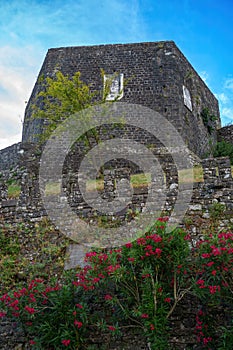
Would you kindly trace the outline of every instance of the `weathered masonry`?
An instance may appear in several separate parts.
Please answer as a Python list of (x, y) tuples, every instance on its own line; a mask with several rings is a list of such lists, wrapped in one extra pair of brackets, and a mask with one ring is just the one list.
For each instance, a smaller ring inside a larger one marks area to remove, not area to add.
[[(173, 41), (155, 42), (129, 44), (123, 44), (88, 46), (72, 47), (49, 49), (25, 112), (25, 116), (22, 142), (35, 142), (37, 134), (43, 131), (43, 121), (32, 119), (32, 106), (38, 93), (42, 89), (41, 82), (42, 77), (53, 77), (58, 70), (71, 77), (75, 72), (80, 71), (82, 80), (90, 85), (93, 90), (100, 91), (100, 97), (105, 82), (109, 77), (113, 77), (111, 90), (107, 100), (113, 100), (117, 93), (121, 102), (140, 104), (150, 108), (160, 113), (170, 121), (181, 135), (184, 141), (191, 151), (202, 157), (209, 153), (211, 148), (217, 139), (216, 135), (220, 122), (218, 102), (214, 96)], [(105, 73), (104, 82), (101, 74), (101, 68)]]

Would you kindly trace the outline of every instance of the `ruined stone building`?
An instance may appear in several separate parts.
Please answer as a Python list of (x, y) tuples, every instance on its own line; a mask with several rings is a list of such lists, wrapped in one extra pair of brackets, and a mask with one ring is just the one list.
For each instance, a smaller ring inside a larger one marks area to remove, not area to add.
[[(106, 99), (112, 102), (117, 95), (119, 102), (141, 105), (159, 113), (171, 123), (181, 136), (184, 143), (191, 151), (197, 161), (210, 155), (217, 140), (225, 139), (229, 142), (233, 142), (232, 135), (232, 127), (220, 128), (220, 117), (218, 101), (173, 41), (156, 42), (69, 47), (49, 49), (39, 74), (26, 108), (23, 129), (22, 142), (0, 151), (0, 170), (6, 173), (9, 169), (15, 169), (19, 163), (23, 166), (23, 172), (22, 190), (18, 206), (30, 209), (30, 216), (34, 215), (40, 198), (37, 179), (38, 173), (39, 157), (34, 151), (34, 147), (37, 143), (38, 134), (42, 133), (45, 126), (43, 121), (32, 117), (32, 106), (41, 102), (37, 98), (38, 94), (43, 88), (42, 82), (48, 77), (55, 77), (57, 70), (71, 77), (78, 71), (81, 73), (81, 79), (90, 86), (92, 91), (99, 91), (100, 100), (107, 79), (112, 79), (110, 91)], [(69, 155), (64, 167), (66, 194), (73, 190), (76, 194), (71, 196), (71, 202), (80, 208), (86, 208), (75, 184), (77, 167), (79, 160), (79, 153)], [(123, 138), (131, 138), (140, 143), (147, 145), (158, 144), (153, 135), (142, 129), (131, 126), (116, 130), (116, 137)], [(166, 154), (159, 159), (166, 162), (164, 169), (171, 169), (170, 165), (166, 163), (169, 159)], [(115, 162), (118, 168), (129, 164)], [(169, 187), (174, 175), (173, 170), (168, 183)], [(156, 116), (152, 123), (155, 129), (157, 121)], [(211, 173), (216, 166), (211, 162)], [(224, 167), (230, 170), (230, 164)], [(104, 70), (104, 78), (100, 73)], [(232, 183), (229, 178), (229, 187)], [(109, 134), (104, 137), (108, 139)]]
[(101, 69), (105, 72), (106, 77), (115, 75), (114, 82), (117, 89), (117, 83), (122, 92), (120, 98), (120, 102), (139, 104), (150, 108), (160, 113), (174, 125), (191, 151), (202, 157), (207, 155), (216, 141), (216, 131), (220, 126), (220, 119), (218, 101), (173, 41), (143, 43), (69, 47), (49, 49), (43, 64), (26, 109), (24, 122), (22, 142), (32, 142), (36, 140), (35, 135), (43, 131), (42, 122), (31, 118), (32, 112), (32, 106), (38, 93), (41, 89), (41, 77), (53, 77), (58, 70), (66, 75), (73, 76), (76, 71), (81, 72), (81, 79), (90, 85), (94, 91), (103, 91), (103, 80), (101, 76)]

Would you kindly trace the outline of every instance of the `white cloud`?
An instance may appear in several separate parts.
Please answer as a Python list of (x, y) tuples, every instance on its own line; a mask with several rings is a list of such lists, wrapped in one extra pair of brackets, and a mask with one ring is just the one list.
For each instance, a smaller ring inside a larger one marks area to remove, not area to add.
[(0, 150), (5, 148), (9, 146), (19, 142), (21, 139), (21, 133), (17, 134), (13, 136), (9, 136), (6, 138), (0, 138)]
[(216, 94), (215, 95), (217, 99), (218, 99), (220, 103), (225, 104), (229, 102), (229, 98), (223, 91), (222, 93)]
[(37, 62), (40, 55), (30, 47), (16, 48), (5, 46), (0, 48), (0, 148), (5, 147), (21, 140), (22, 128), (22, 122), (24, 117), (25, 103), (29, 98), (36, 79), (36, 73), (41, 63)]
[(108, 1), (102, 0), (98, 3), (93, 0), (88, 1), (82, 0), (77, 2), (72, 0), (63, 1), (58, 0), (54, 2), (46, 1), (13, 0), (8, 2), (0, 1), (0, 11), (1, 15), (0, 34), (0, 147), (11, 144), (17, 135), (19, 141), (21, 137), (22, 121), (24, 115), (25, 103), (29, 98), (47, 48), (52, 47), (99, 43), (132, 41), (140, 41), (144, 36), (144, 22), (140, 13), (138, 0), (132, 0), (128, 3), (117, 0)]
[(228, 89), (233, 90), (233, 78), (229, 78), (227, 79), (226, 79), (224, 84), (224, 88)]
[(207, 84), (207, 81), (209, 77), (208, 73), (205, 71), (201, 71), (203, 72), (199, 72), (201, 73), (199, 74), (202, 80)]
[(220, 113), (223, 126), (233, 122), (233, 78), (232, 78), (228, 76), (223, 82), (222, 86), (220, 87), (220, 91), (217, 93), (215, 95), (219, 102)]
[(233, 105), (232, 108), (228, 108), (226, 107), (222, 108), (222, 117), (226, 118), (230, 123), (230, 121), (233, 122)]

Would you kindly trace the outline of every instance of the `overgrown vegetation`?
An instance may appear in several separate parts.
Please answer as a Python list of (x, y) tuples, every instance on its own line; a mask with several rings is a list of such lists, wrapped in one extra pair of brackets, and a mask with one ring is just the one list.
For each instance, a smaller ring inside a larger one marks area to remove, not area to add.
[(233, 165), (233, 144), (226, 141), (222, 141), (217, 143), (214, 152), (214, 157), (229, 157), (231, 162), (231, 165)]
[[(102, 77), (104, 87), (103, 91), (92, 91), (89, 85), (82, 81), (80, 72), (76, 72), (72, 77), (65, 75), (61, 72), (57, 70), (55, 77), (51, 78), (47, 76), (46, 80), (43, 75), (40, 78), (43, 89), (38, 95), (33, 106), (33, 118), (44, 120), (44, 125), (43, 132), (38, 136), (41, 143), (45, 142), (51, 134), (57, 127), (61, 123), (72, 115), (83, 110), (105, 102), (111, 88), (114, 79), (117, 73), (110, 78), (104, 80), (105, 73), (102, 69), (100, 73)], [(95, 128), (92, 128), (82, 135), (79, 141), (84, 143), (86, 147), (91, 148), (93, 141), (98, 144), (101, 138), (100, 134), (106, 130), (104, 125), (100, 131)], [(85, 114), (83, 118), (83, 122), (88, 125), (88, 123), (93, 117), (93, 113)], [(118, 95), (116, 95), (115, 102), (118, 98)], [(119, 95), (120, 97), (121, 92), (120, 90)]]
[[(179, 170), (178, 174), (180, 183), (188, 183), (192, 181), (197, 182), (202, 182), (204, 181), (203, 176), (203, 168), (200, 166), (196, 166), (192, 168), (194, 169), (184, 169)], [(151, 175), (150, 173), (142, 174), (144, 173), (140, 173), (138, 174), (134, 174), (130, 175), (130, 183), (133, 188), (140, 188), (145, 187), (151, 184)], [(87, 182), (87, 191), (91, 191), (96, 187), (98, 191), (102, 191), (104, 188), (104, 184), (103, 177), (102, 179), (92, 180)], [(233, 175), (233, 165), (232, 167), (232, 177)]]
[[(111, 138), (114, 129), (118, 128), (122, 129), (124, 125), (124, 117), (117, 123), (111, 123), (111, 118), (108, 113), (109, 104), (105, 104), (101, 112), (108, 116), (108, 123), (95, 127), (92, 126), (93, 117), (96, 113), (94, 109), (96, 106), (104, 104), (111, 90), (111, 87), (118, 73), (106, 77), (104, 70), (99, 71), (103, 81), (103, 91), (93, 91), (89, 85), (82, 81), (80, 72), (76, 72), (72, 77), (65, 75), (58, 70), (53, 78), (41, 76), (40, 79), (42, 90), (37, 95), (32, 108), (32, 117), (42, 122), (42, 129), (37, 136), (40, 145), (44, 144), (55, 130), (60, 125), (68, 118), (81, 111), (85, 110), (84, 114), (78, 113), (79, 120), (88, 130), (80, 136), (72, 146), (72, 151), (78, 145), (78, 151), (83, 155), (97, 145), (100, 145), (106, 133)], [(100, 176), (102, 170), (97, 167), (96, 160), (94, 156), (90, 158), (91, 166), (96, 168)], [(121, 91), (119, 91), (111, 102), (118, 100), (121, 95)], [(98, 147), (98, 157), (102, 160), (101, 147)]]
[[(143, 235), (133, 242), (129, 242), (123, 246), (109, 250), (92, 251), (86, 254), (86, 267), (52, 278), (56, 271), (46, 276), (35, 274), (21, 282), (19, 287), (12, 283), (10, 290), (1, 296), (0, 301), (2, 310), (0, 314), (3, 318), (7, 316), (21, 323), (32, 349), (96, 349), (91, 342), (91, 334), (97, 334), (104, 339), (108, 338), (111, 343), (127, 330), (133, 329), (144, 335), (152, 350), (169, 350), (170, 320), (178, 306), (186, 302), (194, 296), (198, 299), (196, 313), (196, 324), (195, 331), (196, 341), (203, 349), (232, 350), (233, 335), (231, 322), (216, 316), (223, 307), (227, 315), (232, 315), (233, 275), (232, 265), (233, 259), (233, 232), (211, 232), (197, 242), (195, 248), (191, 249), (190, 236), (184, 231), (177, 229), (170, 233), (166, 231), (166, 217), (162, 217)], [(51, 267), (57, 264), (59, 246), (47, 242), (50, 235), (46, 236), (45, 225), (36, 229), (44, 251), (44, 262)], [(2, 235), (1, 243), (4, 248), (3, 256), (19, 257), (19, 240)], [(38, 239), (32, 234), (31, 239)]]
[[(192, 247), (190, 235), (178, 228), (169, 234), (166, 229), (167, 217), (162, 217), (141, 237), (120, 247), (104, 250), (89, 251), (86, 255), (86, 265), (83, 269), (79, 268), (63, 273), (65, 252), (69, 242), (46, 221), (32, 225), (2, 226), (0, 230), (0, 243), (1, 253), (0, 267), (2, 271), (0, 306), (0, 318), (9, 317), (21, 325), (32, 349), (93, 349), (90, 334), (98, 334), (102, 337), (108, 336), (109, 340), (120, 338), (127, 329), (137, 329), (150, 345), (151, 350), (163, 350), (171, 349), (169, 338), (171, 330), (171, 318), (181, 304), (193, 297), (197, 297), (196, 322), (195, 331), (196, 343), (205, 348), (215, 350), (232, 350), (233, 338), (232, 323), (224, 319), (215, 318), (213, 313), (223, 309), (232, 317), (233, 287), (233, 233), (213, 231), (207, 234)], [(46, 78), (44, 89), (38, 96), (39, 100), (43, 105), (34, 106), (34, 117), (46, 120), (46, 126), (40, 142), (45, 141), (60, 123), (73, 114), (92, 105), (96, 95), (80, 78), (80, 72), (71, 77), (65, 76), (59, 71), (54, 79)], [(99, 130), (91, 129), (81, 139), (89, 149), (100, 141)], [(131, 175), (131, 186), (139, 188), (150, 184), (150, 175)], [(205, 126), (211, 135), (216, 117), (210, 114), (208, 108), (204, 108), (201, 114)], [(225, 206), (217, 202), (209, 210), (211, 219), (215, 222), (224, 214)], [(20, 189), (16, 181), (12, 181), (8, 186), (8, 197), (15, 198)], [(107, 216), (100, 216), (97, 221), (100, 227), (110, 226)], [(188, 182), (190, 177), (189, 170), (179, 172), (182, 182)], [(57, 187), (52, 183), (45, 189), (50, 195), (57, 192)], [(202, 181), (201, 168), (195, 168), (195, 181)], [(138, 213), (132, 210), (127, 213), (126, 219), (136, 218)], [(103, 94), (104, 101), (111, 85), (109, 81)], [(98, 180), (97, 190), (103, 190), (103, 180)], [(216, 153), (226, 151), (226, 146), (218, 146)], [(220, 154), (217, 156), (233, 155), (233, 149), (228, 149), (227, 154)], [(122, 222), (116, 220), (112, 225), (118, 225)]]
[(14, 225), (2, 225), (0, 229), (0, 262), (1, 278), (0, 285), (2, 293), (11, 289), (15, 288), (16, 285), (22, 285), (34, 278), (44, 278), (48, 281), (54, 277), (60, 275), (64, 267), (65, 249), (69, 241), (60, 234), (47, 220), (43, 220), (42, 222), (30, 225), (21, 223)]
[[(47, 139), (60, 123), (73, 114), (90, 106), (95, 94), (90, 92), (90, 87), (80, 79), (80, 73), (76, 72), (71, 79), (58, 71), (54, 78), (47, 77), (46, 80), (42, 75), (40, 78), (43, 89), (37, 96), (36, 102), (33, 106), (33, 117), (38, 118), (45, 121), (46, 126), (43, 130), (43, 133), (39, 136), (42, 143)], [(87, 137), (85, 142), (88, 142)]]
[(13, 199), (18, 198), (20, 194), (21, 190), (21, 184), (20, 186), (19, 181), (10, 181), (12, 182), (8, 182), (7, 192), (8, 194), (8, 198)]
[(212, 114), (211, 113), (209, 109), (210, 108), (204, 107), (201, 113), (201, 115), (203, 123), (207, 129), (210, 135), (213, 131), (215, 129), (214, 124), (218, 119), (218, 117)]

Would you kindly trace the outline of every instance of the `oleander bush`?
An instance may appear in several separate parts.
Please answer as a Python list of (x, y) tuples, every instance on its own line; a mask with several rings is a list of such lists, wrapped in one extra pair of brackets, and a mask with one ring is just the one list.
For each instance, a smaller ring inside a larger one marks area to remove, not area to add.
[[(103, 332), (111, 335), (113, 339), (121, 336), (122, 332), (128, 329), (137, 328), (144, 337), (152, 350), (158, 350), (169, 349), (170, 318), (187, 295), (195, 297), (199, 300), (196, 312), (196, 322), (195, 333), (197, 344), (203, 348), (209, 349), (228, 350), (232, 349), (233, 339), (232, 322), (233, 270), (233, 232), (212, 232), (199, 241), (193, 248), (190, 237), (184, 230), (176, 229), (170, 232), (166, 229), (167, 217), (158, 219), (152, 227), (142, 236), (136, 240), (111, 250), (95, 250), (86, 254), (86, 266), (78, 271), (71, 271), (65, 275), (59, 281), (55, 279), (49, 283), (41, 278), (36, 278), (20, 289), (15, 288), (9, 292), (2, 295), (0, 299), (1, 317), (9, 317), (19, 322), (22, 326), (32, 349), (88, 349), (88, 338), (90, 334)], [(227, 310), (228, 319), (221, 323), (216, 315), (221, 310)]]

